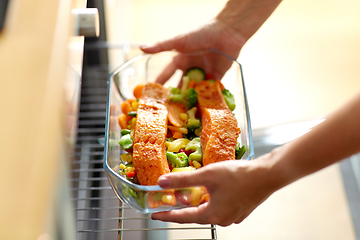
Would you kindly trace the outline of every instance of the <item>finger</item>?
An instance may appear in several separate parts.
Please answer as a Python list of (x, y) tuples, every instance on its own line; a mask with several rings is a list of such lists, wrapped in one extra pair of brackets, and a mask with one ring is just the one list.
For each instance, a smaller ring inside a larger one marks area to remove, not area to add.
[(181, 43), (181, 39), (183, 39), (179, 36), (171, 39), (158, 42), (154, 44), (140, 46), (140, 49), (146, 53), (156, 53), (164, 51), (167, 51), (179, 48), (179, 44)]
[(164, 212), (153, 213), (151, 217), (154, 220), (158, 220), (167, 222), (188, 223), (209, 224), (209, 223), (206, 212), (207, 212), (207, 203), (203, 204), (198, 207), (191, 207), (178, 210), (175, 210)]
[(237, 218), (234, 222), (235, 224), (239, 224), (240, 223), (247, 218), (248, 214), (243, 214)]
[(173, 62), (170, 62), (163, 70), (156, 79), (156, 82), (162, 84), (163, 84), (170, 79), (170, 77), (174, 74), (177, 69)]
[(211, 174), (212, 172), (210, 167), (209, 169), (205, 167), (195, 171), (185, 172), (179, 172), (166, 174), (159, 177), (158, 182), (161, 188), (180, 188), (196, 186), (206, 186), (211, 183), (211, 178), (208, 177), (212, 175)]

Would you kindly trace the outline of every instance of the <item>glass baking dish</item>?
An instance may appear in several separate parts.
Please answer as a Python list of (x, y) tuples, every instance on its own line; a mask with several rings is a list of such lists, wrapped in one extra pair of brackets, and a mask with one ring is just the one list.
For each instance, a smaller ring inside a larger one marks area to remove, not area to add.
[[(196, 206), (202, 203), (194, 198), (206, 192), (203, 187), (198, 187), (174, 190), (176, 199), (175, 205), (169, 205), (155, 206), (151, 203), (154, 199), (156, 195), (164, 194), (164, 190), (159, 186), (144, 186), (136, 184), (126, 179), (127, 178), (119, 173), (120, 165), (125, 164), (119, 155), (125, 153), (118, 143), (121, 136), (121, 129), (118, 123), (118, 117), (121, 113), (121, 105), (126, 99), (133, 98), (133, 90), (137, 85), (151, 82), (168, 80), (164, 83), (164, 87), (177, 87), (183, 75), (185, 70), (191, 67), (200, 67), (204, 69), (206, 73), (211, 73), (215, 79), (220, 79), (226, 89), (227, 89), (234, 95), (236, 107), (233, 112), (237, 119), (241, 132), (238, 139), (239, 143), (247, 149), (241, 159), (250, 160), (254, 155), (250, 118), (241, 65), (235, 60), (216, 50), (210, 50), (188, 54), (181, 54), (175, 51), (171, 51), (154, 54), (143, 54), (133, 58), (125, 63), (110, 74), (108, 84), (108, 90), (105, 140), (104, 147), (104, 163), (103, 165), (110, 183), (117, 197), (133, 209), (143, 213), (150, 213), (175, 209), (191, 206)], [(225, 64), (227, 70), (224, 74), (218, 69), (218, 65), (211, 65), (214, 59)]]

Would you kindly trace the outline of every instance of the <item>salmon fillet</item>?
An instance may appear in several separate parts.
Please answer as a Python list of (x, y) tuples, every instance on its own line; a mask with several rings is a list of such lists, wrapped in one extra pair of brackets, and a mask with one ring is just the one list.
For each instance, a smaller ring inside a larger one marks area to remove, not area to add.
[(157, 83), (148, 83), (143, 89), (141, 98), (139, 99), (139, 103), (137, 111), (137, 118), (134, 131), (133, 144), (133, 165), (136, 170), (138, 179), (141, 185), (157, 185), (158, 178), (162, 175), (170, 172), (166, 156), (165, 147), (165, 143), (167, 131), (168, 113), (166, 106), (169, 98), (170, 90)]
[(141, 185), (157, 185), (158, 178), (162, 175), (170, 172), (165, 153), (165, 147), (156, 144), (146, 143), (135, 143), (133, 146), (133, 164), (135, 168), (138, 179)]
[(195, 88), (196, 93), (197, 91), (198, 104), (200, 108), (200, 110), (203, 109), (207, 108), (214, 109), (227, 109), (230, 111), (222, 94), (220, 84), (216, 81), (201, 81)]
[(216, 162), (235, 159), (235, 150), (238, 136), (241, 132), (236, 119), (234, 115), (228, 107), (221, 92), (221, 87), (218, 82), (208, 81), (203, 81), (197, 85), (195, 89), (198, 95), (198, 104), (202, 119), (202, 124), (201, 141), (203, 156), (203, 165), (205, 165)]

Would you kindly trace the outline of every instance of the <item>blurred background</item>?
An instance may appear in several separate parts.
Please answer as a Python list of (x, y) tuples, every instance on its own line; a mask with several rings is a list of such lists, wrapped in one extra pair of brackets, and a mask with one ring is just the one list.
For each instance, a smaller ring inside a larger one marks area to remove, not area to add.
[[(239, 61), (243, 66), (251, 108), (252, 122), (254, 128), (262, 127), (285, 123), (321, 118), (339, 107), (350, 98), (359, 91), (359, 87), (360, 31), (360, 17), (357, 13), (360, 8), (360, 2), (355, 0), (336, 1), (310, 0), (299, 1), (295, 0), (283, 1), (273, 14), (255, 35), (246, 44), (240, 54)], [(169, 1), (155, 0), (151, 1), (141, 0), (123, 0), (115, 1), (109, 0), (105, 2), (108, 11), (114, 13), (108, 15), (107, 27), (112, 30), (107, 35), (109, 41), (116, 41), (142, 44), (151, 43), (173, 37), (199, 27), (216, 16), (226, 3), (226, 0)]]
[[(0, 60), (1, 78), (0, 89), (2, 117), (0, 146), (4, 171), (0, 178), (2, 193), (0, 204), (1, 239), (216, 239), (333, 239), (360, 239), (360, 157), (353, 156), (296, 182), (276, 192), (241, 224), (222, 227), (210, 228), (200, 229), (204, 226), (168, 224), (151, 221), (148, 216), (141, 216), (119, 202), (113, 192), (102, 169), (103, 148), (97, 140), (104, 135), (107, 76), (117, 67), (133, 56), (140, 54), (139, 45), (157, 42), (197, 28), (213, 18), (226, 4), (226, 0), (102, 0), (53, 1), (37, 0), (31, 4), (22, 0), (9, 0), (4, 27), (0, 32)], [(283, 2), (255, 35), (243, 47), (238, 60), (242, 65), (248, 97), (255, 144), (255, 155), (259, 156), (282, 144), (299, 136), (321, 121), (360, 91), (360, 2), (356, 0), (288, 0)], [(79, 33), (72, 10), (86, 7), (98, 9), (100, 34)]]

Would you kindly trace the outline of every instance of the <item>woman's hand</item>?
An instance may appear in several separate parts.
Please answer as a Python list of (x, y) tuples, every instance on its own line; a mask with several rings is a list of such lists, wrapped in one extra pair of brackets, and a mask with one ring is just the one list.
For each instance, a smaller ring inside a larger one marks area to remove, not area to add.
[[(214, 163), (192, 172), (186, 172), (172, 173), (159, 177), (159, 185), (164, 188), (179, 188), (195, 186), (205, 186), (210, 196), (209, 201), (197, 207), (193, 207), (152, 214), (152, 219), (182, 223), (216, 224), (222, 226), (227, 226), (233, 223), (240, 223), (260, 204), (272, 194), (276, 189), (268, 179), (266, 179), (268, 169), (266, 164), (261, 159), (253, 161), (237, 160)], [(267, 154), (261, 158), (267, 158)]]
[(164, 51), (175, 50), (181, 53), (188, 53), (211, 49), (212, 48), (216, 49), (236, 59), (241, 49), (241, 48), (247, 40), (241, 33), (237, 32), (226, 24), (216, 19), (203, 26), (188, 33), (179, 35), (177, 37), (162, 41), (157, 43), (153, 45), (142, 46), (140, 47), (144, 52), (149, 53), (156, 53)]
[[(163, 83), (167, 81), (177, 69), (185, 70), (191, 66), (186, 61), (181, 54), (203, 51), (207, 51), (211, 49), (215, 49), (224, 53), (234, 59), (237, 59), (241, 49), (247, 41), (260, 27), (277, 7), (281, 0), (230, 0), (218, 15), (211, 21), (203, 26), (188, 33), (182, 34), (176, 37), (151, 45), (139, 47), (146, 53), (158, 53), (164, 51), (175, 50), (180, 53), (180, 56), (167, 66), (156, 82)], [(224, 58), (220, 59), (214, 58), (210, 58), (209, 66), (211, 75), (216, 79), (221, 79), (224, 74), (231, 65), (231, 60)]]
[[(188, 69), (195, 66), (203, 68), (216, 79), (221, 79), (224, 74), (232, 64), (231, 60), (220, 55), (208, 52), (209, 49), (215, 49), (235, 59), (236, 59), (239, 54), (241, 48), (245, 42), (245, 39), (226, 25), (219, 21), (215, 20), (203, 26), (203, 27), (186, 34), (181, 35), (171, 39), (159, 42), (151, 46), (141, 46), (142, 50), (147, 53), (156, 53), (171, 50), (177, 50), (179, 53), (170, 64), (166, 66), (160, 76), (158, 76), (157, 81), (162, 84), (166, 82), (175, 72), (178, 68), (184, 72)], [(203, 55), (208, 60), (205, 63), (204, 58), (199, 57), (197, 58), (188, 54), (201, 52), (204, 51)], [(207, 66), (203, 66), (204, 62)]]

